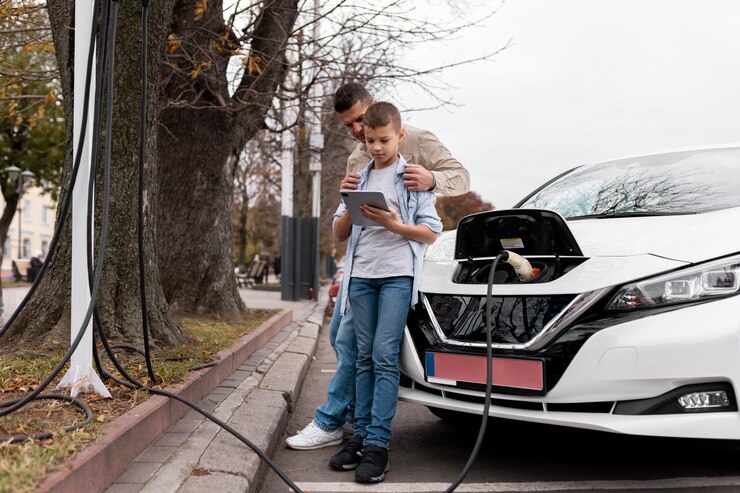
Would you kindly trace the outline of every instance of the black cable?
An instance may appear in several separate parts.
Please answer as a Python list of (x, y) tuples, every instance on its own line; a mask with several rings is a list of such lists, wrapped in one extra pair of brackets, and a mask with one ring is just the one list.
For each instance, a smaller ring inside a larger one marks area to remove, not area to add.
[[(103, 5), (103, 11), (102, 15), (103, 23), (100, 39), (101, 46), (98, 55), (95, 101), (95, 117), (93, 131), (93, 142), (99, 142), (99, 132), (100, 128), (99, 115), (102, 102), (102, 89), (107, 61), (109, 37), (109, 29), (111, 13), (109, 8), (111, 0), (104, 0)], [(88, 186), (87, 225), (93, 224), (95, 188), (98, 166), (98, 150), (96, 147), (91, 154), (91, 162)], [(87, 265), (89, 289), (92, 289), (93, 280), (92, 273), (92, 264), (93, 254), (91, 234), (86, 234)], [(102, 374), (104, 370), (97, 351), (93, 331), (92, 346), (94, 362), (98, 372)], [(93, 323), (97, 326), (103, 324), (96, 304), (93, 314)], [(110, 134), (106, 138), (110, 140)]]
[[(142, 89), (140, 147), (139, 192), (139, 228), (138, 235), (140, 290), (142, 305), (142, 321), (144, 329), (145, 357), (152, 381), (156, 381), (151, 366), (151, 359), (148, 347), (147, 319), (145, 289), (145, 275), (143, 233), (143, 219), (144, 161), (146, 114), (146, 85), (147, 81), (146, 72), (146, 34), (148, 1), (144, 0), (142, 4), (143, 8), (142, 17), (143, 42), (142, 55)], [(131, 383), (127, 384), (115, 379), (130, 388), (136, 388), (174, 399), (187, 405), (228, 432), (251, 449), (290, 487), (297, 492), (302, 492), (266, 454), (250, 441), (227, 424), (199, 407), (194, 403), (175, 394), (167, 391), (156, 389), (143, 385), (128, 374), (114, 355), (101, 324), (98, 328), (98, 332), (109, 357), (118, 371)], [(106, 195), (108, 191), (108, 182), (110, 163), (109, 151), (105, 158)], [(108, 201), (104, 200), (104, 212), (103, 221), (107, 222)], [(112, 80), (114, 57), (111, 53), (109, 76)], [(116, 19), (117, 15), (113, 15), (112, 30), (115, 34)], [(109, 109), (112, 105), (112, 94), (109, 90)], [(111, 42), (111, 49), (113, 54), (115, 43)], [(114, 11), (117, 12), (117, 2), (114, 2)], [(102, 228), (107, 232), (107, 224)], [(106, 134), (110, 136), (110, 129)]]
[[(106, 142), (106, 153), (105, 157), (103, 203), (102, 208), (101, 229), (99, 241), (98, 256), (91, 296), (85, 316), (75, 339), (71, 344), (69, 350), (42, 383), (36, 389), (2, 411), (0, 411), (0, 416), (4, 416), (26, 405), (43, 391), (56, 377), (68, 362), (80, 343), (86, 331), (97, 302), (97, 298), (101, 282), (108, 236), (110, 193), (110, 138)], [(106, 130), (106, 135), (110, 137), (112, 127), (112, 93), (109, 97), (109, 105), (107, 109)], [(98, 143), (92, 141), (92, 149), (97, 149)], [(98, 0), (96, 0), (96, 13), (99, 6)], [(112, 12), (117, 13), (116, 5)], [(94, 33), (90, 38), (95, 38)]]
[(144, 212), (144, 165), (145, 157), (147, 101), (148, 93), (147, 89), (148, 79), (147, 61), (148, 49), (148, 0), (143, 0), (142, 5), (142, 20), (141, 29), (142, 33), (141, 66), (141, 80), (140, 125), (138, 190), (138, 221), (137, 228), (138, 250), (139, 285), (140, 293), (142, 326), (145, 356), (148, 374), (153, 384), (158, 381), (151, 364), (149, 338), (147, 303), (145, 286), (144, 243), (143, 234)]
[(495, 270), (498, 264), (507, 252), (501, 252), (495, 258), (492, 264), (488, 280), (486, 302), (486, 357), (487, 361), (486, 370), (486, 386), (483, 411), (480, 428), (478, 434), (475, 444), (467, 462), (457, 479), (456, 479), (444, 493), (451, 493), (460, 485), (469, 472), (476, 459), (482, 444), (488, 422), (491, 397), (492, 378), (492, 288)]
[[(6, 333), (33, 295), (44, 276), (48, 266), (56, 252), (61, 233), (64, 227), (71, 202), (71, 197), (75, 184), (80, 165), (84, 141), (88, 120), (89, 100), (92, 68), (96, 34), (97, 20), (95, 14), (93, 17), (86, 69), (83, 110), (77, 149), (69, 185), (63, 199), (54, 232), (47, 255), (32, 285), (16, 309), (7, 321), (0, 331), (0, 339)], [(93, 12), (98, 12), (100, 5), (100, 0), (94, 0)]]
[[(36, 399), (51, 399), (68, 401), (81, 409), (85, 413), (86, 419), (81, 422), (64, 428), (63, 432), (71, 432), (83, 427), (92, 422), (93, 418), (93, 414), (91, 408), (83, 401), (74, 397), (64, 394), (52, 393), (36, 395)], [(51, 438), (56, 432), (41, 432), (36, 434), (26, 435), (18, 435), (0, 436), (0, 442), (5, 443), (18, 443), (30, 440), (39, 440)], [(20, 398), (0, 403), (0, 408), (11, 405), (20, 400)]]
[[(99, 252), (92, 285), (90, 301), (83, 321), (76, 337), (71, 343), (68, 351), (52, 371), (36, 389), (22, 398), (2, 403), (0, 416), (5, 416), (21, 408), (35, 398), (47, 398), (39, 395), (55, 379), (67, 363), (81, 342), (96, 306), (103, 270), (108, 233), (110, 196), (110, 146), (112, 122), (112, 90), (109, 89), (106, 128), (106, 147), (104, 173), (104, 184)], [(19, 306), (0, 332), (0, 338), (6, 332), (35, 291), (57, 246), (69, 207), (69, 202), (79, 168), (87, 121), (91, 76), (96, 28), (96, 20), (94, 16), (88, 57), (80, 141), (68, 190), (64, 197), (60, 218), (50, 245), (49, 253), (42, 266), (36, 279)], [(266, 454), (250, 441), (227, 424), (188, 400), (170, 392), (145, 386), (129, 375), (122, 366), (113, 353), (101, 324), (96, 324), (104, 346), (117, 370), (131, 383), (121, 383), (129, 387), (172, 398), (190, 407), (228, 432), (251, 449), (290, 487), (297, 492), (302, 492)], [(144, 279), (143, 244), (141, 236), (139, 243), (140, 275)], [(117, 15), (118, 3), (114, 1), (111, 28), (114, 37)], [(97, 99), (95, 121), (99, 118), (99, 97)], [(94, 13), (100, 9), (100, 0), (95, 0)], [(143, 224), (142, 202), (140, 201), (140, 220)], [(113, 76), (111, 68), (109, 72), (109, 88)], [(98, 141), (93, 141), (92, 148), (97, 151)], [(148, 1), (144, 0), (143, 5), (145, 13), (148, 6)], [(150, 358), (146, 357), (148, 370), (151, 366)], [(148, 346), (148, 337), (145, 330), (145, 345)], [(140, 182), (143, 186), (143, 172), (140, 176)], [(146, 111), (146, 105), (142, 101), (142, 108)], [(144, 66), (147, 59), (142, 56)], [(142, 290), (142, 301), (146, 300)], [(142, 24), (146, 28), (146, 19)], [(146, 78), (142, 83), (146, 87)], [(111, 56), (110, 61), (112, 67), (113, 60)], [(140, 286), (145, 281), (140, 280)], [(145, 114), (141, 119), (145, 121)]]
[[(81, 125), (80, 139), (69, 188), (65, 195), (59, 223), (56, 227), (50, 246), (49, 254), (42, 265), (39, 274), (28, 292), (1, 332), (1, 337), (30, 299), (41, 280), (51, 258), (56, 251), (57, 243), (60, 237), (66, 215), (70, 204), (69, 202), (79, 168), (84, 140), (85, 131), (87, 123), (87, 111), (89, 107), (89, 97), (94, 48), (96, 33), (97, 19), (94, 15), (91, 32), (85, 86), (85, 100), (83, 104), (83, 115)], [(93, 291), (85, 319), (79, 330), (76, 338), (71, 342), (69, 350), (43, 382), (34, 390), (22, 398), (15, 401), (5, 409), (0, 412), (0, 416), (5, 416), (24, 406), (36, 397), (53, 381), (70, 359), (84, 335), (86, 326), (90, 319), (90, 315), (96, 299), (102, 272), (102, 262), (105, 258), (103, 253), (98, 262), (98, 269)], [(103, 249), (107, 240), (107, 230), (101, 234), (101, 244)], [(100, 9), (100, 0), (95, 0), (94, 7), (94, 13)]]
[[(185, 355), (181, 356), (178, 356), (155, 358), (150, 359), (153, 361), (181, 361), (197, 359), (201, 359), (203, 356), (191, 355)], [(123, 349), (128, 351), (135, 352), (145, 358), (146, 356), (144, 351), (133, 345), (120, 343), (121, 344), (113, 344), (108, 347), (112, 350), (115, 349)], [(186, 368), (189, 371), (194, 371), (205, 368), (214, 366), (218, 363), (215, 357), (210, 357), (208, 362)], [(101, 365), (100, 369), (100, 373), (106, 377), (114, 380), (119, 383), (124, 384), (121, 380), (108, 372), (106, 368)], [(107, 349), (103, 348), (96, 352), (97, 360), (101, 360), (99, 358), (107, 353)], [(140, 362), (138, 360), (130, 362), (135, 364)], [(124, 368), (126, 366), (120, 365)]]

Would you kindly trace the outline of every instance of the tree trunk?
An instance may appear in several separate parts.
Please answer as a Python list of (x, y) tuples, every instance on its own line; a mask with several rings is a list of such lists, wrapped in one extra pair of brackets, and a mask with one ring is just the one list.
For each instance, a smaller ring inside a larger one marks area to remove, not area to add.
[(249, 199), (245, 183), (240, 185), (240, 200), (236, 211), (237, 235), (236, 233), (237, 253), (237, 264), (240, 268), (244, 269), (248, 268), (246, 251), (247, 247), (247, 228), (249, 209)]
[(160, 271), (167, 298), (176, 314), (218, 315), (225, 320), (239, 320), (246, 310), (238, 291), (234, 274), (231, 203), (234, 171), (232, 154), (239, 131), (230, 124), (231, 118), (223, 111), (211, 109), (167, 108), (160, 111), (159, 154), (159, 177), (160, 201), (159, 234), (157, 239)]
[(340, 184), (345, 175), (347, 160), (357, 141), (351, 138), (339, 120), (334, 112), (331, 99), (327, 99), (327, 102), (323, 105), (321, 114), (322, 124), (322, 132), (324, 144), (321, 153), (322, 172), (321, 185), (320, 251), (322, 255), (336, 255), (338, 259), (343, 255), (346, 245), (346, 241), (341, 245), (335, 245), (332, 231), (333, 215), (336, 210), (340, 200), (339, 189)]
[[(138, 342), (142, 339), (139, 297), (136, 224), (137, 211), (140, 69), (137, 53), (141, 53), (140, 6), (134, 2), (123, 2), (119, 13), (115, 82), (111, 176), (111, 200), (109, 234), (106, 262), (98, 303), (105, 328), (112, 338)], [(23, 343), (39, 346), (53, 338), (67, 339), (69, 335), (69, 311), (68, 307), (71, 259), (71, 214), (69, 214), (62, 236), (44, 278), (31, 301), (16, 321), (10, 335), (15, 342), (19, 337)], [(49, 0), (49, 12), (62, 82), (68, 138), (60, 198), (66, 194), (73, 163), (72, 148), (72, 122), (73, 106), (72, 75), (74, 43), (74, 2), (70, 0)], [(145, 253), (147, 269), (146, 282), (149, 316), (149, 327), (155, 343), (168, 344), (185, 339), (171, 316), (159, 285), (154, 246), (151, 214), (147, 210)], [(173, 6), (173, 0), (152, 2), (149, 21), (149, 107), (153, 109), (152, 101), (157, 99), (156, 80)], [(148, 196), (156, 196), (157, 192), (148, 178)], [(148, 123), (149, 135), (153, 135), (153, 122), (151, 116)], [(147, 148), (151, 149), (155, 142), (150, 137)], [(98, 203), (102, 197), (98, 188)]]
[(233, 97), (229, 95), (225, 69), (231, 52), (226, 40), (230, 34), (223, 20), (222, 1), (216, 0), (208, 3), (204, 12), (194, 0), (179, 0), (174, 15), (169, 53), (163, 73), (165, 102), (159, 112), (158, 149), (160, 195), (157, 204), (159, 230), (158, 255), (162, 285), (167, 299), (177, 313), (212, 314), (228, 320), (238, 320), (246, 311), (237, 289), (234, 268), (232, 213), (231, 201), (237, 156), (252, 137), (262, 128), (277, 87), (284, 77), (283, 54), (298, 12), (297, 0), (276, 0), (262, 4), (252, 34), (249, 62)]

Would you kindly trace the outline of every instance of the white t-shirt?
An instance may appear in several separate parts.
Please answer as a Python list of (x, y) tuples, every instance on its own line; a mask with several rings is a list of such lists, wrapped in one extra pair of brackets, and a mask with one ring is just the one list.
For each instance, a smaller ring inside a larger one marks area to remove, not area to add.
[[(407, 239), (380, 226), (365, 226), (362, 231), (354, 252), (351, 277), (370, 278), (380, 278), (400, 276), (413, 276), (413, 253)], [(370, 169), (365, 190), (383, 192), (390, 208), (400, 211), (399, 202), (395, 187), (396, 163), (381, 170)]]

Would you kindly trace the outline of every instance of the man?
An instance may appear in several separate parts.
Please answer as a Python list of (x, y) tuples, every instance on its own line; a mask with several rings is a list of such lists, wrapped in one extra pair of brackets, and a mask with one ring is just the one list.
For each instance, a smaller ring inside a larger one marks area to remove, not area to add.
[[(328, 390), (328, 401), (317, 408), (313, 421), (297, 434), (286, 439), (287, 446), (299, 450), (311, 450), (339, 444), (343, 441), (343, 424), (352, 421), (352, 410), (355, 394), (355, 366), (357, 353), (351, 306), (342, 317), (337, 303), (330, 323), (329, 340), (337, 355), (337, 368)], [(404, 185), (411, 191), (431, 191), (444, 195), (458, 195), (468, 192), (470, 183), (468, 171), (454, 158), (446, 147), (431, 132), (408, 125), (404, 125), (405, 138), (400, 142), (399, 152), (407, 162), (403, 178)], [(334, 109), (339, 119), (350, 134), (359, 142), (347, 160), (347, 173), (340, 185), (340, 190), (357, 189), (360, 182), (358, 171), (365, 167), (372, 158), (368, 152), (365, 143), (363, 120), (365, 113), (374, 100), (365, 87), (357, 83), (348, 83), (337, 89), (334, 98)], [(361, 446), (350, 440), (345, 448), (330, 461), (330, 467), (339, 470), (353, 470), (359, 463)], [(346, 288), (343, 281), (336, 299), (341, 299), (342, 290)]]

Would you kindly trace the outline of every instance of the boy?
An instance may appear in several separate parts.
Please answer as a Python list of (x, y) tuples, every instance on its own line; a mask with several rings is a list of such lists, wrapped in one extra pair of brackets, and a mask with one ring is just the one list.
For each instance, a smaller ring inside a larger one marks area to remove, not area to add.
[[(410, 191), (404, 187), (403, 176), (406, 161), (398, 153), (399, 142), (405, 137), (398, 108), (389, 103), (379, 102), (369, 106), (363, 120), (366, 143), (373, 160), (360, 173), (359, 190), (383, 191), (390, 206), (389, 212), (369, 206), (361, 206), (362, 215), (379, 225), (370, 227), (355, 226), (344, 204), (340, 204), (335, 216), (334, 231), (335, 239), (340, 242), (350, 238), (344, 277), (349, 280), (348, 289), (343, 290), (341, 302), (342, 314), (351, 303), (357, 342), (356, 404), (354, 417), (355, 435), (342, 450), (331, 458), (329, 466), (340, 471), (356, 467), (355, 480), (361, 483), (381, 482), (389, 467), (387, 450), (391, 434), (390, 425), (396, 409), (399, 380), (399, 353), (409, 307), (417, 302), (418, 280), (425, 245), (433, 243), (443, 227), (434, 207), (434, 193)], [(363, 455), (357, 465), (360, 449)]]
[[(329, 328), (329, 340), (337, 358), (336, 371), (327, 390), (327, 401), (316, 409), (312, 421), (294, 435), (286, 438), (285, 442), (288, 447), (298, 450), (311, 450), (341, 444), (350, 428), (344, 423), (353, 423), (356, 367), (356, 343), (351, 308), (340, 314), (340, 303), (336, 303)], [(405, 188), (415, 191), (430, 190), (437, 194), (452, 196), (467, 193), (470, 182), (469, 174), (432, 132), (404, 124), (404, 137), (399, 146), (399, 153), (408, 161), (403, 175)], [(339, 87), (334, 95), (333, 107), (339, 120), (358, 144), (347, 160), (347, 173), (339, 189), (357, 189), (359, 182), (358, 172), (364, 168), (372, 157), (365, 143), (363, 120), (365, 113), (375, 99), (362, 84), (351, 82)], [(341, 299), (345, 288), (342, 282), (336, 299)], [(359, 455), (354, 464), (359, 464)]]

